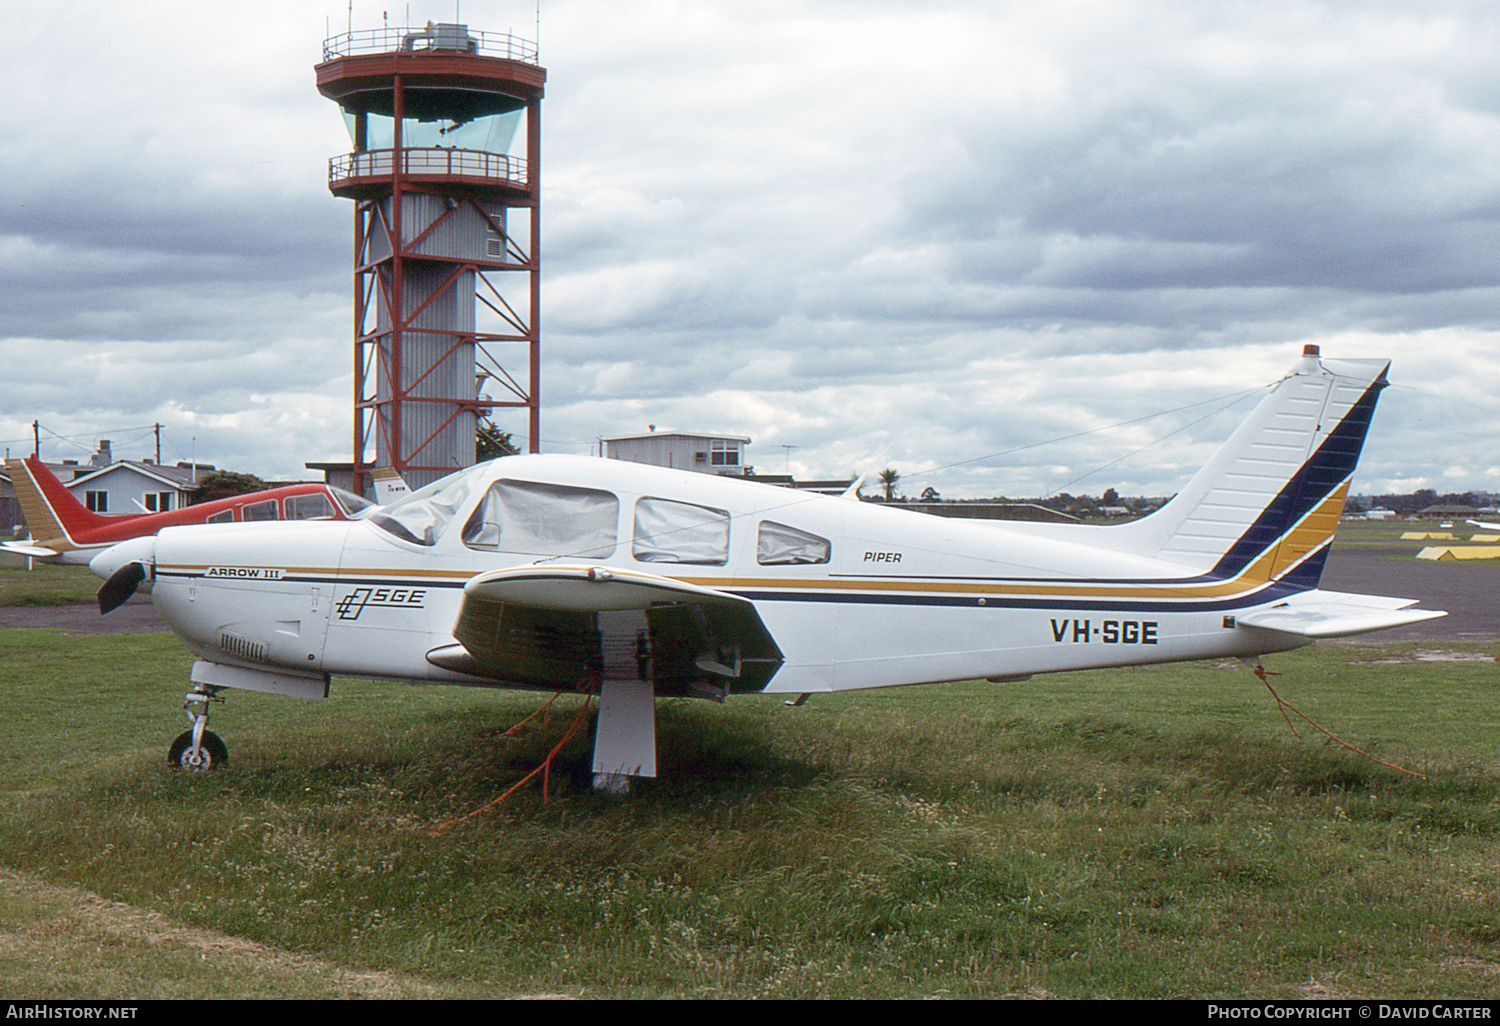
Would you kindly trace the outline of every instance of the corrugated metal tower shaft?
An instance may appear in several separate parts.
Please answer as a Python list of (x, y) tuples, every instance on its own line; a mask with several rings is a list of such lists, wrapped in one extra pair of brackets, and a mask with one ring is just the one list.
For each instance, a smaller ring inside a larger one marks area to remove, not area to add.
[(387, 28), (350, 32), (324, 41), (324, 61), (315, 67), (319, 92), (340, 104), (353, 141), (353, 152), (330, 160), (329, 190), (354, 202), (354, 462), (358, 489), (369, 469), (391, 466), (415, 489), (474, 461), (477, 423), (498, 408), (526, 409), (529, 451), (540, 451), (539, 204), (540, 105), (545, 79), (534, 45), (507, 34), (475, 32), (463, 24), (428, 24), (421, 28)]

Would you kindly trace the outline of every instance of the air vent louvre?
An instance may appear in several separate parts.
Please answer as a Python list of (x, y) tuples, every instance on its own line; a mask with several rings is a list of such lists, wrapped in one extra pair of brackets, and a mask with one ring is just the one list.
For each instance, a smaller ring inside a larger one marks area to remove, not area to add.
[(227, 633), (221, 633), (220, 646), (225, 653), (249, 661), (266, 663), (266, 645), (252, 641)]

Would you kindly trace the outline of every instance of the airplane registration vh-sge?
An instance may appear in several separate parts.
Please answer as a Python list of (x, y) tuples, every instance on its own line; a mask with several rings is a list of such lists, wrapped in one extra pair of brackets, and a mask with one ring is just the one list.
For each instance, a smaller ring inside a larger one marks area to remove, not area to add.
[(188, 769), (207, 769), (227, 757), (222, 741), (205, 729), (210, 701), (225, 687), (321, 700), (334, 676), (482, 687), (581, 691), (599, 696), (593, 766), (596, 786), (622, 790), (630, 777), (656, 775), (655, 698), (814, 693), (975, 679), (1012, 680), (1057, 671), (1264, 654), (1443, 615), (1408, 600), (1320, 591), (1317, 585), (1388, 366), (1385, 360), (1326, 360), (1310, 345), (1205, 468), (1153, 515), (1115, 526), (960, 520), (720, 477), (592, 457), (514, 455), (462, 470), (359, 519), (171, 528), (115, 546), (92, 559), (105, 614), (145, 585), (161, 615), (196, 658), (185, 706), (192, 725), (171, 747), (169, 760)]

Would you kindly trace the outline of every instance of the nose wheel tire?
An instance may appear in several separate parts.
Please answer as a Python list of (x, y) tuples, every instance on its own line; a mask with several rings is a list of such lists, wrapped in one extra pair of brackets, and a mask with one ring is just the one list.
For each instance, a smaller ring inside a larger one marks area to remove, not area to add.
[(169, 748), (167, 760), (169, 766), (192, 772), (205, 772), (219, 767), (228, 760), (227, 748), (219, 737), (210, 731), (203, 730), (199, 746), (195, 749), (193, 745), (193, 730), (189, 729), (178, 736)]

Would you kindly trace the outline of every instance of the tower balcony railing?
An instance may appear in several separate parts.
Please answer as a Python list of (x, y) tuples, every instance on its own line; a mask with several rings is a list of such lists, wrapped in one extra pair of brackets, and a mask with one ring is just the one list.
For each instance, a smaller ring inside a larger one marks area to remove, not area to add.
[(475, 31), (462, 24), (430, 24), (420, 27), (387, 27), (352, 31), (330, 37), (323, 42), (324, 61), (343, 57), (406, 52), (445, 52), (468, 53), (535, 64), (539, 63), (537, 43), (507, 33)]
[[(446, 178), (475, 181), (524, 189), (529, 188), (529, 171), (526, 160), (516, 156), (474, 150), (439, 148), (404, 148), (401, 169), (402, 177), (421, 178)], [(392, 178), (395, 170), (397, 150), (377, 149), (332, 157), (329, 164), (329, 187), (333, 190)]]

